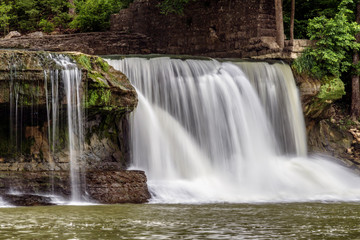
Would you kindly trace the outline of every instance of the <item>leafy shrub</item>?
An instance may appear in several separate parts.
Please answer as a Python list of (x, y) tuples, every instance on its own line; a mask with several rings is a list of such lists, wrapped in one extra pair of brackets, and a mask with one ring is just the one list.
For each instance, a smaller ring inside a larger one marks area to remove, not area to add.
[(4, 36), (6, 33), (7, 29), (9, 26), (9, 22), (10, 18), (9, 13), (11, 11), (12, 7), (11, 5), (7, 5), (3, 3), (0, 6), (0, 27), (3, 28), (4, 32)]
[(94, 31), (100, 31), (107, 30), (110, 26), (110, 14), (117, 12), (126, 5), (130, 1), (124, 1), (126, 2), (121, 1), (111, 0), (76, 0), (75, 3), (77, 15), (74, 20), (70, 24), (70, 28), (77, 29), (83, 32)]
[(331, 76), (340, 78), (342, 72), (347, 72), (352, 65), (352, 54), (353, 50), (359, 50), (360, 44), (356, 42), (355, 35), (360, 32), (360, 27), (356, 22), (351, 21), (352, 11), (347, 8), (348, 5), (354, 1), (351, 0), (343, 0), (338, 7), (338, 11), (334, 17), (335, 18), (328, 18), (324, 16), (316, 17), (310, 20), (309, 19), (308, 32), (310, 39), (315, 41), (315, 46), (308, 49), (294, 62), (294, 69), (301, 73), (302, 72), (306, 72), (316, 77), (321, 78), (325, 76)]
[(47, 20), (43, 19), (39, 22), (39, 27), (41, 27), (44, 32), (49, 33), (53, 32), (54, 30), (54, 24), (51, 22)]

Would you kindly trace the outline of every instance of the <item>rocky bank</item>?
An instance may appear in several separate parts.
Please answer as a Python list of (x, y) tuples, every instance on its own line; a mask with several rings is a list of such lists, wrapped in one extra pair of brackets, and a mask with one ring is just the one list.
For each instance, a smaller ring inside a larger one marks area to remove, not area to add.
[(337, 80), (329, 79), (324, 82), (318, 79), (313, 78), (304, 74), (298, 74), (293, 70), (296, 81), (300, 91), (302, 105), (305, 118), (308, 141), (308, 149), (310, 153), (316, 153), (325, 154), (340, 159), (342, 164), (359, 171), (360, 167), (360, 123), (351, 121), (346, 108), (337, 101), (343, 97), (345, 87), (343, 83)]
[[(61, 66), (54, 60), (59, 56), (65, 56), (81, 70), (81, 93), (83, 105), (84, 117), (83, 123), (85, 140), (82, 158), (78, 160), (80, 170), (79, 174), (81, 180), (78, 187), (83, 192), (83, 197), (103, 203), (146, 202), (149, 197), (144, 171), (125, 171), (129, 163), (128, 128), (127, 115), (137, 106), (137, 94), (125, 75), (115, 70), (100, 58), (75, 52), (58, 54), (45, 52), (19, 51), (0, 50), (0, 111), (2, 115), (0, 122), (0, 194), (4, 196), (10, 192), (18, 192), (29, 194), (36, 194), (53, 193), (68, 199), (71, 191), (70, 187), (69, 172), (70, 167), (66, 118), (66, 101), (61, 81), (59, 87), (59, 112), (56, 119), (59, 123), (56, 132), (56, 140), (54, 145), (50, 142), (49, 127), (55, 119), (49, 117), (49, 100), (55, 96), (47, 87), (51, 84), (49, 75), (61, 73)], [(9, 196), (3, 198), (9, 199)]]

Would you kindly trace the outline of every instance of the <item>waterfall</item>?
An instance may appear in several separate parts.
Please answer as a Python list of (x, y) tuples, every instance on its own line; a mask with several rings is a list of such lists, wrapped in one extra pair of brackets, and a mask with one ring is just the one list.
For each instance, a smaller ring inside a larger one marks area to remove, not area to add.
[[(35, 81), (31, 82), (24, 82), (18, 79), (16, 70), (21, 67), (14, 63), (9, 66), (10, 70), (10, 82), (9, 103), (10, 119), (9, 142), (8, 153), (23, 160), (26, 151), (31, 152), (32, 156), (35, 160), (47, 161), (49, 170), (53, 172), (59, 170), (59, 166), (66, 168), (62, 163), (69, 162), (69, 169), (71, 196), (71, 202), (78, 202), (82, 200), (80, 174), (78, 161), (82, 159), (84, 142), (82, 98), (81, 71), (73, 61), (67, 56), (55, 54), (50, 54), (45, 57), (48, 62), (55, 63), (51, 67), (44, 69), (44, 82)], [(50, 190), (54, 195), (54, 175), (50, 174), (50, 185), (52, 185)], [(36, 143), (31, 143), (31, 147), (35, 146), (35, 150), (29, 148), (29, 141), (33, 141)], [(68, 149), (68, 156), (64, 156), (63, 149)], [(45, 95), (44, 100), (46, 107), (42, 107), (43, 101), (41, 96)], [(48, 130), (43, 134), (43, 128)], [(25, 90), (29, 93), (24, 94)], [(23, 123), (29, 123), (27, 126)]]
[(163, 57), (150, 59), (134, 58), (127, 58), (120, 60), (107, 60), (111, 65), (125, 73), (138, 90), (139, 104), (131, 120), (132, 168), (145, 170), (148, 176), (153, 202), (178, 203), (224, 202), (300, 201), (319, 200), (360, 200), (360, 179), (347, 169), (321, 157), (306, 157), (306, 145), (305, 128), (298, 94), (290, 68), (284, 64), (219, 62), (215, 60), (182, 60)]
[[(80, 171), (78, 161), (83, 155), (84, 138), (83, 123), (83, 116), (81, 90), (81, 70), (77, 68), (76, 64), (71, 62), (69, 58), (62, 55), (59, 55), (51, 58), (62, 68), (59, 70), (50, 70), (50, 92), (47, 85), (47, 80), (45, 77), (45, 86), (47, 98), (47, 109), (48, 123), (52, 122), (52, 126), (48, 125), (48, 130), (49, 146), (51, 143), (52, 154), (55, 156), (56, 142), (59, 131), (58, 121), (59, 117), (59, 106), (60, 102), (59, 93), (59, 78), (61, 79), (66, 101), (67, 130), (68, 132), (68, 145), (70, 169), (71, 195), (71, 202), (79, 202), (83, 199), (81, 198), (80, 179)], [(50, 94), (51, 102), (49, 98), (49, 92)]]

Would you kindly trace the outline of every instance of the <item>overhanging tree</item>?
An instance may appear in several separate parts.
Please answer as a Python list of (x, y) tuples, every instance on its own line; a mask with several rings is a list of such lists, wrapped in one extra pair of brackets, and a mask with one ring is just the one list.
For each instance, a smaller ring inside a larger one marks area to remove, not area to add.
[(282, 0), (274, 0), (275, 8), (276, 26), (276, 41), (278, 44), (280, 48), (284, 48), (284, 43), (285, 37), (284, 33), (283, 16), (282, 4)]
[(294, 37), (294, 29), (295, 13), (295, 0), (291, 0), (291, 8), (290, 25), (290, 41), (291, 45), (293, 45)]
[(318, 96), (318, 98), (325, 98), (324, 95), (329, 100), (338, 98), (345, 94), (344, 89), (344, 85), (340, 78), (342, 74), (348, 72), (353, 65), (352, 52), (360, 50), (360, 45), (356, 40), (355, 36), (360, 32), (360, 26), (352, 18), (354, 13), (349, 8), (353, 2), (352, 0), (343, 0), (338, 7), (338, 11), (333, 18), (328, 18), (325, 16), (316, 17), (310, 20), (309, 21), (308, 32), (310, 39), (314, 41), (315, 45), (307, 50), (295, 61), (293, 66), (297, 72), (301, 73), (305, 72), (323, 81), (322, 90)]

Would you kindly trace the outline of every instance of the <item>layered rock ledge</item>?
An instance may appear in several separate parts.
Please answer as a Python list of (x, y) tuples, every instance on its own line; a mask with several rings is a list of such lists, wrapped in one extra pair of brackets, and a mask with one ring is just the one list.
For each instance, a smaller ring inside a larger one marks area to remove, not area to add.
[[(9, 192), (14, 191), (29, 194), (44, 194), (48, 193), (60, 195), (66, 199), (70, 197), (70, 183), (69, 176), (70, 164), (69, 159), (70, 153), (68, 145), (69, 139), (66, 120), (66, 100), (62, 83), (57, 86), (59, 102), (51, 108), (58, 108), (57, 114), (54, 118), (48, 117), (55, 112), (49, 111), (54, 95), (51, 77), (60, 78), (62, 69), (56, 61), (65, 57), (81, 70), (81, 83), (80, 92), (84, 117), (82, 124), (84, 128), (84, 143), (82, 155), (78, 160), (80, 179), (79, 188), (88, 193), (88, 198), (102, 203), (146, 202), (149, 197), (144, 171), (126, 171), (129, 161), (128, 127), (127, 116), (137, 106), (137, 93), (124, 74), (115, 70), (99, 57), (74, 52), (58, 53), (0, 50), (0, 112), (2, 116), (0, 123), (0, 194), (4, 195)], [(57, 129), (53, 127), (53, 121), (57, 122)], [(54, 131), (52, 139), (49, 133)], [(98, 178), (103, 180), (99, 183)]]
[(139, 33), (129, 33), (125, 31), (112, 31), (110, 32), (78, 33), (74, 34), (46, 35), (45, 34), (40, 36), (26, 35), (19, 37), (8, 39), (0, 39), (0, 48), (9, 49), (23, 49), (39, 51), (55, 51), (59, 52), (68, 51), (76, 51), (88, 54), (104, 55), (111, 54), (149, 54), (152, 49), (150, 45), (151, 41), (147, 36)]

